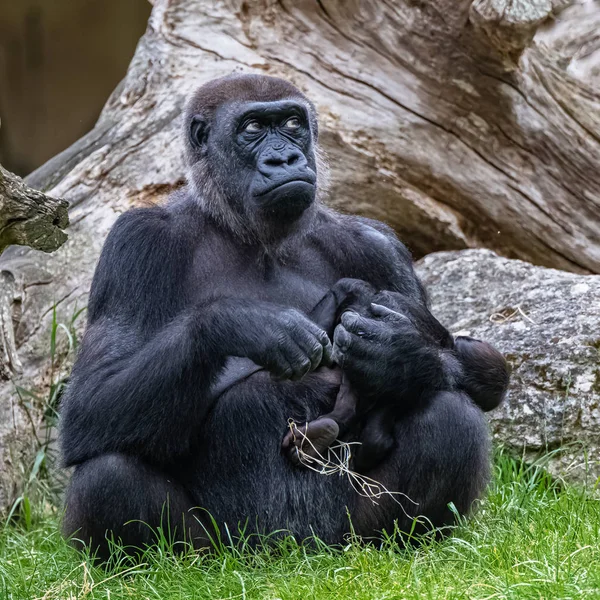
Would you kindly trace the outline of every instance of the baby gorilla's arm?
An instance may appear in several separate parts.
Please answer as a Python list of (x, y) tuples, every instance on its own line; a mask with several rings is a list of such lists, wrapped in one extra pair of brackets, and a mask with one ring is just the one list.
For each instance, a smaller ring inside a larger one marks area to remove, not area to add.
[[(353, 392), (347, 379), (343, 376), (334, 406), (331, 412), (305, 424), (290, 423), (290, 429), (283, 438), (282, 451), (293, 464), (301, 464), (301, 458), (307, 459), (322, 457), (331, 444), (340, 436), (344, 435), (355, 421), (357, 413), (357, 397)], [(311, 320), (322, 328), (332, 339), (334, 329), (338, 322), (341, 313), (351, 305), (358, 304), (368, 306), (375, 293), (375, 289), (369, 284), (363, 281), (354, 279), (341, 279), (324, 296), (308, 315)]]

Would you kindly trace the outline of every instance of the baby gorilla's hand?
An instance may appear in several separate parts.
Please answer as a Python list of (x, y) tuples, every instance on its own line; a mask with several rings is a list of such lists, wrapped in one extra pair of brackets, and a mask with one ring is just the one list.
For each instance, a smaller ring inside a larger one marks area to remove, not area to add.
[(309, 315), (312, 320), (328, 333), (331, 338), (333, 336), (334, 328), (344, 310), (357, 306), (361, 306), (368, 307), (376, 293), (375, 288), (366, 282), (356, 279), (344, 278), (337, 281), (313, 309)]

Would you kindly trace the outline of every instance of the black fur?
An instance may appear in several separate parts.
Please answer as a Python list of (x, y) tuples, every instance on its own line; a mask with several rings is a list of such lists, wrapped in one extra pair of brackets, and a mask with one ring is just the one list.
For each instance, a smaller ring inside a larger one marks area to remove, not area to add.
[[(107, 238), (92, 284), (87, 329), (62, 408), (62, 446), (65, 464), (76, 468), (66, 496), (65, 532), (93, 545), (103, 558), (108, 556), (106, 531), (135, 547), (152, 542), (152, 532), (138, 523), (156, 527), (167, 517), (175, 540), (187, 538), (197, 545), (205, 544), (203, 507), (231, 531), (247, 521), (250, 531), (268, 532), (284, 528), (301, 538), (315, 533), (329, 543), (341, 542), (349, 527), (345, 510), (349, 508), (357, 533), (370, 536), (399, 522), (401, 530), (411, 530), (410, 515), (425, 514), (436, 527), (450, 522), (449, 501), (464, 513), (486, 485), (489, 467), (489, 438), (481, 407), (488, 409), (500, 401), (506, 386), (504, 361), (481, 342), (462, 340), (456, 346), (437, 320), (432, 327), (424, 293), (413, 271), (410, 255), (387, 226), (364, 218), (340, 215), (321, 206), (311, 178), (324, 176), (316, 147), (316, 117), (311, 103), (290, 83), (263, 76), (237, 76), (211, 82), (194, 96), (185, 115), (190, 184), (164, 206), (132, 210), (120, 217)], [(381, 422), (393, 443), (382, 463), (374, 460), (369, 475), (418, 503), (401, 506), (385, 497), (377, 506), (356, 494), (344, 478), (327, 477), (293, 466), (279, 448), (290, 418), (302, 423), (331, 411), (340, 388), (340, 371), (331, 364), (332, 352), (358, 396), (359, 422), (367, 422), (362, 435), (377, 435)], [(344, 278), (360, 279), (380, 303), (413, 316), (411, 323), (374, 313), (356, 298), (339, 323), (343, 301), (338, 282)], [(255, 108), (262, 134), (243, 129), (246, 108)], [(334, 296), (329, 316), (312, 312), (327, 295)], [(368, 412), (392, 407), (392, 412), (370, 418)], [(351, 337), (367, 323), (370, 335)], [(288, 120), (298, 114), (300, 129)], [(258, 194), (271, 181), (278, 185)]]
[(336, 361), (346, 373), (332, 411), (305, 425), (299, 424), (286, 435), (281, 446), (295, 464), (300, 464), (299, 450), (313, 457), (323, 454), (336, 438), (342, 438), (358, 424), (362, 424), (361, 446), (355, 450), (354, 468), (363, 473), (377, 465), (394, 447), (394, 423), (411, 411), (424, 407), (441, 392), (465, 391), (482, 410), (491, 410), (501, 402), (508, 384), (508, 372), (503, 357), (486, 342), (460, 336), (456, 341), (431, 313), (422, 294), (379, 291), (363, 280), (341, 279), (309, 315), (333, 337)]

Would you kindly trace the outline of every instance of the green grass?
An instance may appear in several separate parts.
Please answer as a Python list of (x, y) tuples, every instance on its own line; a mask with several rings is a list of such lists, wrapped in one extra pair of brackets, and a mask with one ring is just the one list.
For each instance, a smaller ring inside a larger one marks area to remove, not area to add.
[(309, 551), (289, 539), (270, 551), (219, 550), (210, 556), (191, 553), (175, 559), (165, 548), (148, 552), (135, 567), (124, 563), (107, 572), (91, 565), (87, 559), (70, 548), (60, 537), (57, 517), (48, 510), (34, 507), (28, 522), (5, 527), (0, 533), (0, 598), (20, 599), (123, 598), (182, 599), (219, 598), (300, 599), (375, 598), (480, 599), (503, 598), (560, 599), (600, 598), (600, 501), (574, 487), (565, 487), (553, 481), (538, 467), (525, 467), (520, 463), (500, 454), (496, 461), (496, 476), (488, 496), (474, 517), (456, 528), (451, 537), (441, 542), (429, 542), (415, 550), (400, 550), (391, 543), (375, 549), (351, 542), (342, 550), (332, 550), (321, 546)]

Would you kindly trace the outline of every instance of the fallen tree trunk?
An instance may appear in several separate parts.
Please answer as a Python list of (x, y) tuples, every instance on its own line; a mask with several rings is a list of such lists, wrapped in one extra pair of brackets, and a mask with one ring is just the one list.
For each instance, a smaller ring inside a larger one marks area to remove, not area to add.
[[(29, 282), (17, 336), (24, 362), (23, 386), (37, 390), (44, 384), (41, 358), (47, 354), (48, 319), (55, 301), (61, 320), (69, 320), (75, 308), (85, 304), (93, 268), (105, 235), (119, 213), (146, 200), (158, 201), (184, 181), (179, 119), (186, 96), (201, 83), (234, 70), (255, 71), (289, 78), (314, 100), (321, 114), (321, 141), (333, 165), (331, 205), (385, 220), (393, 226), (418, 256), (436, 250), (486, 246), (509, 256), (577, 272), (600, 272), (600, 96), (589, 84), (596, 72), (588, 68), (584, 81), (567, 69), (578, 61), (573, 43), (562, 46), (549, 34), (553, 18), (560, 22), (559, 2), (548, 0), (419, 0), (358, 0), (248, 1), (156, 0), (147, 31), (139, 44), (127, 76), (109, 99), (94, 130), (29, 177), (29, 184), (70, 200), (72, 233), (62, 250), (49, 258), (32, 252), (12, 252), (2, 260)], [(577, 18), (564, 12), (590, 38), (589, 16)], [(0, 409), (11, 405), (11, 389), (0, 389)], [(544, 28), (547, 48), (531, 42), (540, 28)], [(10, 490), (0, 482), (0, 507), (10, 500)]]

